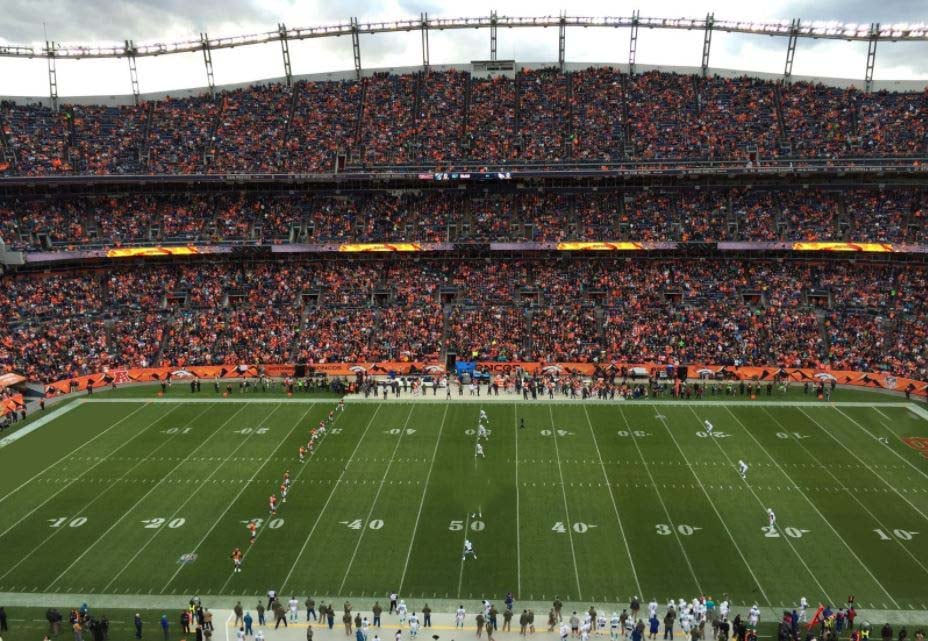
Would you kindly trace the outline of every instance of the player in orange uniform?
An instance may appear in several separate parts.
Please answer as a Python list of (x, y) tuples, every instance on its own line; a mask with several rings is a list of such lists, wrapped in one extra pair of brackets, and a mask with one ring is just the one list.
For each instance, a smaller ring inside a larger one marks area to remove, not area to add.
[(234, 567), (234, 572), (241, 572), (241, 567), (242, 559), (243, 555), (240, 549), (236, 547), (232, 552), (231, 557), (233, 561)]
[(250, 537), (249, 542), (254, 544), (256, 537), (257, 523), (254, 521), (250, 521), (247, 526), (250, 533)]
[(280, 487), (281, 502), (286, 504), (286, 500), (287, 492), (288, 488), (286, 484), (281, 484)]
[(305, 462), (305, 458), (306, 450), (307, 449), (302, 446), (300, 446), (299, 451), (299, 459), (301, 463)]
[(290, 483), (290, 475), (289, 470), (286, 470), (283, 479), (283, 484), (288, 487), (289, 487)]
[(276, 496), (272, 494), (269, 498), (269, 511), (271, 515), (276, 515), (277, 500)]

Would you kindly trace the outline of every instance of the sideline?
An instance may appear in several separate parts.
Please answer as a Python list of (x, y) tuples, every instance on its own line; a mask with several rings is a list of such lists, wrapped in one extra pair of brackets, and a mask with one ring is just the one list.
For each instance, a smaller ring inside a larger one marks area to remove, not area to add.
[(43, 416), (35, 420), (27, 426), (0, 440), (0, 448), (5, 447), (35, 431), (52, 421), (69, 412), (82, 403), (81, 399), (74, 399), (74, 401)]

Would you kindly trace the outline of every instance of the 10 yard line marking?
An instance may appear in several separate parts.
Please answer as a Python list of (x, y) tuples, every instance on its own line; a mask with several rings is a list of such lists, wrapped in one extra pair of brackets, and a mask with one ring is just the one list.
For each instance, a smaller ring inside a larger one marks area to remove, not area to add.
[[(142, 458), (119, 477), (109, 484), (107, 488), (81, 507), (80, 511), (85, 510), (99, 500), (104, 494), (149, 459), (150, 455)], [(46, 537), (28, 553), (23, 556), (0, 577), (0, 581), (7, 576), (53, 537), (65, 530), (58, 528), (50, 535)], [(172, 408), (172, 410), (157, 418), (114, 451), (115, 452), (124, 447), (146, 432), (154, 425), (160, 422), (176, 408)], [(36, 507), (30, 514), (35, 511), (65, 489), (71, 485), (85, 474), (99, 465), (106, 459), (104, 458), (62, 489), (43, 503)], [(155, 448), (150, 454), (153, 454), (174, 440), (173, 435)], [(26, 518), (24, 516), (17, 524)]]
[[(208, 537), (258, 475), (289, 437), (296, 428), (302, 423), (312, 406), (309, 407), (300, 417), (289, 431), (278, 444), (261, 466), (259, 466), (251, 477), (247, 482), (242, 484), (242, 487), (236, 495), (228, 504), (224, 511), (215, 520), (213, 524), (191, 552), (194, 553), (201, 547)], [(167, 588), (179, 574), (187, 565), (182, 563), (161, 589), (159, 593), (163, 594)], [(263, 424), (276, 410), (281, 407), (278, 403), (278, 407), (266, 416), (259, 424)]]
[(431, 461), (425, 481), (423, 491), (412, 534), (410, 538), (410, 542), (399, 585), (398, 594), (402, 594), (402, 591), (415, 538), (425, 500), (434, 463), (436, 457), (448, 411), (448, 405), (446, 405), (444, 411)]
[[(728, 408), (728, 412), (747, 434), (759, 447), (783, 476), (792, 484), (821, 519), (841, 542), (880, 588), (884, 591), (898, 609), (898, 605), (891, 595), (875, 577), (869, 569), (861, 560), (847, 542), (837, 531), (831, 523), (821, 512), (818, 507), (784, 470), (779, 463), (748, 429), (746, 425)], [(793, 545), (788, 536), (782, 538), (789, 545), (804, 566), (819, 586), (823, 593), (830, 602), (836, 602), (828, 594)], [(763, 508), (763, 504), (750, 485), (745, 482)], [(724, 451), (720, 444), (716, 443), (731, 463), (734, 464)], [(693, 412), (698, 423), (699, 417)]]
[[(46, 592), (76, 565), (87, 553), (101, 542), (105, 537), (150, 495), (169, 477), (220, 430), (222, 426), (219, 426), (205, 438), (201, 440), (200, 444), (178, 463), (143, 495), (114, 522), (92, 543), (86, 546), (82, 552), (54, 579), (44, 588)], [(209, 406), (186, 423), (183, 427), (190, 427), (202, 416), (215, 406)]]
[[(135, 414), (145, 409), (149, 404), (147, 404), (134, 410), (124, 417), (118, 420), (75, 450), (69, 452), (53, 463), (42, 470), (13, 490), (8, 493), (0, 499), (1, 503), (20, 490), (27, 486), (34, 480), (63, 461), (71, 457), (120, 424), (130, 418)], [(84, 403), (74, 402), (48, 415), (49, 417), (62, 415)], [(58, 415), (54, 414), (58, 411)]]
[(289, 571), (283, 582), (280, 585), (280, 592), (284, 593), (287, 585), (300, 559), (304, 553), (311, 537), (319, 524), (324, 513), (335, 494), (341, 482), (370, 427), (382, 407), (382, 403), (379, 403), (363, 432), (357, 442), (354, 449), (346, 462), (342, 472), (333, 485), (329, 495), (318, 514), (316, 519)]
[(400, 445), (406, 433), (411, 417), (414, 412), (415, 404), (411, 403), (409, 413), (397, 440), (383, 476), (378, 487), (367, 515), (362, 525), (361, 532), (359, 536), (337, 593), (341, 594), (350, 572), (357, 554), (366, 532), (381, 492), (384, 486)]
[(680, 445), (666, 421), (666, 419), (661, 419), (661, 422), (667, 431), (690, 471), (706, 498), (710, 506), (715, 513), (719, 521), (731, 540), (739, 556), (745, 565), (766, 602), (770, 602), (761, 584), (737, 542), (715, 504), (712, 500), (701, 480), (696, 473), (684, 450)]
[(574, 544), (572, 536), (572, 523), (570, 516), (569, 509), (561, 463), (559, 455), (559, 449), (557, 441), (557, 430), (553, 416), (553, 410), (549, 404), (549, 413), (552, 429), (552, 436), (555, 446), (555, 453), (561, 484), (562, 493), (567, 521), (567, 528), (573, 560), (576, 580), (578, 589), (578, 600), (583, 600), (580, 584), (579, 573)]
[[(111, 579), (100, 592), (105, 593), (109, 588), (148, 546), (164, 529), (158, 528), (152, 535), (133, 555)], [(244, 446), (253, 434), (251, 434), (241, 442), (231, 454), (226, 457), (219, 464), (214, 467), (212, 471), (203, 482), (209, 481), (229, 459), (237, 453), (240, 448)], [(183, 509), (196, 495), (196, 493), (188, 493), (187, 497), (174, 511), (167, 520), (169, 521), (176, 517)], [(248, 406), (244, 405), (226, 420), (213, 435), (217, 434), (236, 417), (243, 410)]]
[[(652, 485), (664, 512), (668, 520), (668, 525), (675, 522), (671, 516), (661, 493), (650, 469), (650, 467), (646, 461), (629, 422), (622, 408), (618, 407), (621, 416), (644, 468), (648, 475)], [(683, 545), (678, 532), (676, 528), (672, 528), (673, 534), (683, 557), (686, 562), (692, 577), (699, 593), (705, 593), (702, 589), (691, 562), (687, 553)]]
[(624, 529), (613, 491), (598, 444), (590, 417), (586, 406), (584, 404), (584, 410), (593, 441), (595, 449), (611, 500), (629, 561), (637, 590), (637, 594), (643, 594), (634, 562), (627, 539), (625, 535)]

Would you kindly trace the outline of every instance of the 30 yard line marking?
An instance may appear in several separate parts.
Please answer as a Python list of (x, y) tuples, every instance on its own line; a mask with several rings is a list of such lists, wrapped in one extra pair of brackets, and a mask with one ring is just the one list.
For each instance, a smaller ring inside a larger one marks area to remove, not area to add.
[(515, 474), (516, 496), (516, 546), (517, 554), (516, 558), (517, 564), (517, 596), (521, 598), (521, 556), (520, 541), (521, 537), (520, 530), (520, 502), (519, 465), (518, 442), (518, 434), (519, 430), (518, 421), (518, 407), (516, 403), (513, 403), (514, 419), (515, 445)]
[(583, 600), (580, 584), (579, 573), (574, 544), (572, 536), (573, 527), (573, 523), (570, 517), (569, 509), (561, 463), (557, 438), (557, 430), (553, 416), (553, 410), (549, 404), (549, 414), (552, 430), (552, 437), (554, 441), (555, 449), (555, 456), (561, 482), (561, 487), (567, 521), (567, 531), (569, 538), (574, 567), (575, 573), (575, 577), (578, 589), (578, 601)]
[(405, 579), (421, 515), (429, 486), (430, 478), (441, 439), (442, 434), (448, 411), (448, 404), (444, 409), (442, 420), (440, 424), (438, 435), (425, 481), (413, 531), (410, 538), (410, 542), (399, 584), (398, 594), (402, 594)]
[[(202, 545), (208, 537), (246, 490), (257, 476), (271, 460), (269, 456), (256, 470), (246, 483), (243, 483), (241, 488), (234, 498), (229, 502), (224, 510), (215, 520), (204, 536), (190, 553), (195, 553)], [(280, 449), (295, 429), (302, 423), (312, 406), (309, 407), (294, 424), (288, 432), (271, 453), (271, 458)], [(188, 564), (181, 564), (160, 590), (159, 594), (163, 594), (167, 588)], [(280, 407), (267, 414), (258, 425), (263, 424), (267, 419), (271, 415)]]
[[(730, 409), (726, 408), (728, 412), (749, 437), (753, 440), (790, 484), (793, 485), (819, 517), (828, 527), (875, 582), (887, 595), (897, 608), (898, 606), (892, 596), (873, 575), (868, 568), (861, 560), (847, 542), (837, 531), (830, 522), (821, 512), (818, 507), (811, 499), (785, 471), (779, 463), (761, 443), (754, 436), (747, 427)], [(802, 564), (813, 578), (826, 597), (831, 602), (837, 602), (827, 593), (787, 536), (782, 538), (794, 552)], [(764, 509), (766, 508), (751, 486), (745, 482), (749, 489)], [(734, 466), (731, 460), (720, 444), (716, 443), (729, 461)], [(695, 411), (691, 409), (696, 420), (700, 421)]]
[(757, 576), (748, 562), (739, 545), (709, 494), (698, 475), (697, 475), (684, 450), (680, 445), (665, 419), (659, 419), (671, 438), (675, 446), (680, 453), (690, 472), (696, 481), (722, 526), (732, 542), (737, 552), (761, 593), (765, 602), (770, 603), (769, 599)]
[(344, 575), (338, 590), (339, 595), (343, 593), (343, 589), (349, 575), (358, 551), (363, 540), (364, 535), (369, 528), (367, 526), (370, 522), (377, 504), (378, 499), (385, 484), (400, 445), (406, 433), (412, 414), (414, 413), (415, 403), (411, 403), (409, 412), (401, 430), (386, 468), (382, 479), (379, 484), (370, 508), (368, 512)]
[[(660, 503), (669, 524), (675, 523), (675, 521), (671, 516), (661, 493), (650, 469), (650, 467), (645, 460), (639, 444), (632, 428), (622, 408), (618, 407), (621, 416), (628, 432), (635, 447), (642, 464), (649, 477), (651, 484)], [(705, 593), (701, 586), (690, 559), (683, 545), (678, 532), (676, 528), (672, 528), (673, 535), (690, 572), (699, 593), (703, 594)], [(658, 420), (664, 420), (663, 417)]]
[[(164, 529), (158, 527), (145, 542), (110, 580), (101, 592), (106, 593), (110, 587), (131, 565), (135, 560)], [(214, 466), (211, 472), (203, 482), (209, 481), (221, 468), (223, 464), (232, 458), (237, 451), (249, 440), (250, 436), (242, 441), (233, 452), (222, 460), (219, 465)], [(196, 493), (188, 493), (187, 497), (174, 511), (167, 520), (169, 522), (179, 514), (183, 509), (196, 495)], [(247, 405), (243, 405), (224, 422), (219, 427), (211, 436), (218, 433), (247, 407)]]
[[(151, 458), (150, 455), (142, 458), (119, 477), (112, 482), (92, 499), (81, 507), (78, 513), (85, 510), (99, 500), (110, 489)], [(59, 527), (37, 544), (30, 552), (23, 556), (2, 575), (0, 575), (0, 581), (7, 576), (53, 537), (64, 530)], [(113, 452), (118, 451), (149, 430), (154, 425), (160, 422), (170, 414), (173, 409), (154, 420), (124, 443)], [(88, 472), (102, 463), (106, 457), (69, 483), (44, 502), (32, 510), (30, 515), (53, 498), (69, 487)], [(170, 443), (176, 435), (172, 435), (156, 447), (150, 454), (152, 455), (163, 447)], [(29, 515), (26, 516), (8, 529), (4, 534), (14, 527)]]
[(300, 559), (305, 552), (309, 542), (327, 508), (335, 494), (341, 482), (370, 427), (382, 407), (382, 402), (377, 406), (355, 446), (338, 479), (332, 484), (332, 488), (326, 501), (320, 510), (315, 521), (291, 566), (290, 570), (280, 586), (280, 593), (284, 593), (288, 583)]
[[(883, 526), (882, 521), (857, 497), (856, 493), (852, 492), (827, 466), (819, 466), (839, 484), (843, 489), (871, 518), (877, 526)], [(896, 537), (892, 538), (912, 560), (928, 575), (928, 568)], [(796, 444), (812, 458), (812, 455), (800, 440), (794, 440)], [(766, 413), (783, 429), (785, 429), (781, 422), (768, 412)]]
[(628, 541), (626, 537), (621, 517), (618, 509), (617, 504), (601, 453), (592, 423), (586, 406), (584, 404), (584, 410), (587, 422), (590, 430), (599, 464), (602, 471), (613, 507), (623, 541), (630, 564), (633, 576), (637, 590), (636, 594), (643, 594), (637, 573), (633, 557), (631, 553)]
[[(46, 472), (59, 464), (66, 459), (72, 458), (75, 454), (91, 444), (97, 439), (101, 437), (111, 430), (130, 418), (137, 413), (145, 409), (150, 404), (146, 404), (134, 410), (127, 415), (119, 419), (105, 429), (83, 444), (75, 450), (69, 452), (8, 493), (0, 499), (1, 503), (20, 490), (27, 486), (33, 481), (41, 476)], [(82, 404), (79, 402), (74, 402), (53, 412), (44, 418), (48, 418), (57, 417), (70, 411)]]
[[(46, 592), (65, 575), (92, 549), (97, 545), (120, 523), (131, 513), (169, 477), (180, 467), (214, 435), (220, 430), (221, 426), (213, 431), (183, 459), (178, 463), (144, 494), (100, 535), (97, 539), (85, 547), (81, 553), (56, 577), (48, 584), (44, 590)], [(183, 427), (190, 427), (202, 416), (215, 406), (209, 406), (186, 423)]]

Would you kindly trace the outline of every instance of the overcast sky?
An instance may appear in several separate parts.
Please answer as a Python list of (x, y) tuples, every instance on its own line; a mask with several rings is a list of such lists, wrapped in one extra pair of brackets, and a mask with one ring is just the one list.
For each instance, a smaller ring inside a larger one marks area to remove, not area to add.
[[(39, 44), (47, 38), (60, 42), (150, 42), (195, 38), (205, 30), (211, 37), (272, 31), (280, 21), (292, 27), (338, 23), (356, 15), (361, 22), (417, 17), (422, 10), (437, 18), (486, 15), (495, 7), (500, 15), (521, 16), (558, 15), (562, 9), (579, 16), (629, 15), (638, 7), (645, 17), (703, 17), (711, 10), (718, 19), (773, 19), (834, 20), (857, 23), (912, 23), (928, 21), (928, 2), (907, 0), (770, 0), (758, 4), (736, 0), (677, 0), (642, 2), (575, 0), (472, 1), (452, 4), (430, 0), (329, 1), (298, 0), (3, 0), (0, 15), (0, 43)], [(783, 73), (787, 39), (715, 33), (712, 39), (711, 67)], [(867, 43), (799, 40), (793, 74), (863, 79), (866, 63)], [(58, 83), (60, 96), (125, 94), (131, 92), (127, 61), (58, 61)], [(244, 82), (283, 75), (279, 43), (217, 51), (212, 54), (217, 84)], [(206, 80), (201, 53), (138, 59), (141, 92), (205, 86)], [(700, 65), (702, 32), (643, 30), (639, 34), (637, 59), (640, 64)], [(572, 62), (628, 62), (628, 30), (567, 30), (566, 59)], [(294, 74), (351, 69), (353, 65), (350, 38), (331, 38), (290, 43)], [(420, 34), (416, 32), (361, 37), (362, 64), (366, 67), (408, 66), (421, 64)], [(525, 62), (557, 61), (557, 29), (521, 29), (499, 31), (498, 58)], [(928, 44), (879, 44), (875, 72), (875, 79), (928, 79)], [(463, 63), (489, 57), (489, 30), (430, 33), (431, 64)], [(47, 61), (0, 58), (0, 95), (48, 95)]]

